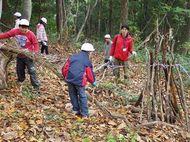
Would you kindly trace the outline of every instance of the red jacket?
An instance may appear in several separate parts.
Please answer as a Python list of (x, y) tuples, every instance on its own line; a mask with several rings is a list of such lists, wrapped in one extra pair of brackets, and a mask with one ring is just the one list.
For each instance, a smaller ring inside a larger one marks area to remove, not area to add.
[(112, 46), (110, 52), (110, 56), (112, 56), (117, 59), (124, 61), (128, 60), (130, 54), (132, 54), (133, 48), (133, 40), (131, 36), (129, 35), (123, 39), (122, 35), (120, 34), (114, 36)]
[(15, 37), (17, 41), (21, 48), (25, 48), (29, 50), (31, 52), (37, 53), (39, 51), (39, 47), (37, 39), (33, 32), (31, 31), (30, 30), (25, 33), (22, 33), (19, 28), (14, 28), (16, 29), (13, 29), (7, 32), (3, 33), (0, 34), (0, 39), (10, 38), (11, 37)]

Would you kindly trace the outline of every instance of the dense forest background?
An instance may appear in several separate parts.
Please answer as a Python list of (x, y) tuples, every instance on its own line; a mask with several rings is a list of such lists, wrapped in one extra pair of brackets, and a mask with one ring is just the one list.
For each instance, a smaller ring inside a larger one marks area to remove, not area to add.
[[(178, 48), (176, 49), (185, 53), (189, 50), (190, 26), (190, 1), (186, 0), (174, 0), (170, 1), (164, 0), (116, 0), (118, 1), (110, 0), (50, 0), (32, 0), (31, 5), (32, 9), (30, 23), (31, 21), (31, 28), (34, 32), (37, 23), (41, 17), (46, 17), (48, 21), (47, 31), (51, 42), (61, 41), (75, 41), (84, 42), (85, 39), (89, 39), (95, 41), (102, 41), (104, 35), (108, 33), (111, 34), (112, 37), (119, 32), (120, 25), (123, 23), (127, 23), (130, 27), (130, 31), (133, 36), (135, 40), (135, 43), (139, 43), (145, 39), (156, 27), (157, 21), (158, 21), (161, 34), (165, 34), (172, 27)], [(11, 0), (3, 0), (2, 8), (1, 27), (2, 31), (6, 31), (9, 28), (13, 27), (14, 22), (13, 15), (14, 12), (18, 11), (24, 14), (25, 13), (24, 8), (24, 4), (28, 1), (18, 0), (13, 1)]]

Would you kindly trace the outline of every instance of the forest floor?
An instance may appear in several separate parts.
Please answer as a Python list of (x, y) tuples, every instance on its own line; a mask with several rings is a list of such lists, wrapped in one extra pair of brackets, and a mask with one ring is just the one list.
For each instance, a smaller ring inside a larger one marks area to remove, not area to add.
[[(174, 124), (156, 122), (152, 123), (147, 122), (146, 115), (142, 115), (139, 111), (134, 112), (134, 105), (137, 100), (140, 93), (145, 84), (146, 80), (145, 65), (140, 62), (131, 61), (129, 65), (130, 69), (128, 82), (124, 82), (122, 79), (119, 84), (114, 83), (114, 77), (110, 68), (96, 72), (98, 87), (93, 87), (89, 84), (87, 87), (87, 91), (91, 99), (88, 101), (89, 105), (90, 117), (87, 119), (82, 119), (71, 113), (71, 106), (68, 95), (68, 89), (66, 83), (58, 78), (58, 77), (49, 70), (43, 67), (43, 65), (37, 65), (37, 69), (38, 77), (41, 82), (41, 96), (36, 96), (33, 94), (28, 75), (21, 89), (16, 83), (15, 60), (10, 63), (8, 70), (8, 89), (2, 90), (0, 92), (0, 142), (8, 141), (13, 142), (84, 142), (153, 142), (190, 142), (190, 133), (186, 133), (185, 128), (181, 126), (187, 125), (183, 119), (180, 124), (178, 121)], [(103, 62), (103, 55), (100, 53), (94, 53), (92, 60), (95, 68), (99, 67)], [(65, 60), (72, 51), (62, 51), (58, 49), (49, 52), (59, 53)], [(186, 88), (188, 95), (188, 104), (190, 104), (190, 89)], [(57, 64), (60, 68), (62, 64)], [(147, 125), (143, 126), (142, 123)]]

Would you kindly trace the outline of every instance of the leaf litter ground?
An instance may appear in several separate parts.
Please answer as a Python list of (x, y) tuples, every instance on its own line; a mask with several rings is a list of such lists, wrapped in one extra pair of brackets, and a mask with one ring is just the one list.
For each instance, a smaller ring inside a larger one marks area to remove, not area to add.
[[(144, 86), (145, 80), (145, 72), (141, 65), (143, 64), (132, 61), (130, 63), (129, 81), (125, 82), (121, 79), (119, 83), (114, 83), (114, 78), (111, 67), (105, 71), (103, 70), (96, 72), (97, 82), (98, 80), (98, 85), (95, 89), (89, 84), (87, 87), (87, 91), (92, 97), (92, 101), (89, 101), (90, 118), (85, 120), (78, 117), (71, 113), (71, 106), (68, 95), (68, 91), (66, 83), (62, 81), (57, 77), (52, 72), (40, 65), (37, 65), (37, 71), (39, 80), (41, 81), (40, 96), (34, 94), (31, 87), (28, 74), (24, 83), (21, 87), (16, 84), (15, 61), (12, 61), (8, 69), (8, 89), (2, 90), (0, 92), (0, 141), (27, 142), (29, 141), (34, 142), (44, 142), (74, 142), (83, 141), (87, 142), (96, 141), (102, 142), (109, 141), (121, 141), (160, 142), (175, 142), (177, 141), (182, 142), (189, 141), (189, 134), (184, 134), (177, 130), (177, 129), (162, 125), (154, 125), (146, 127), (142, 127), (138, 132), (130, 130), (126, 123), (121, 119), (115, 119), (110, 117), (100, 110), (98, 106), (94, 103), (93, 99), (96, 100), (107, 109), (114, 114), (124, 115), (134, 126), (139, 124), (140, 113), (132, 113), (131, 108), (137, 99), (140, 92)], [(103, 56), (99, 53), (94, 53), (92, 58), (95, 68), (99, 66), (103, 63)], [(68, 50), (67, 52), (64, 51), (61, 55), (65, 60), (72, 51)], [(146, 119), (143, 120), (146, 124)]]

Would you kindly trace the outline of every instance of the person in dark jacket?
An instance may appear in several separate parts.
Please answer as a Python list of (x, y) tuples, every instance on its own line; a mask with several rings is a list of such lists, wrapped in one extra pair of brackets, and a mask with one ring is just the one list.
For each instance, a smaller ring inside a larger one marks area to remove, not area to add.
[(80, 115), (84, 118), (89, 116), (87, 101), (87, 96), (85, 92), (85, 87), (88, 81), (94, 86), (96, 86), (95, 76), (93, 71), (93, 67), (91, 62), (89, 58), (89, 54), (95, 50), (92, 44), (88, 43), (84, 43), (81, 48), (81, 50), (79, 53), (75, 54), (68, 58), (62, 69), (62, 73), (64, 78), (68, 85), (68, 89), (71, 102), (71, 103), (73, 107), (73, 111), (76, 115)]
[[(128, 61), (130, 54), (135, 54), (136, 56), (136, 52), (134, 51), (133, 50), (133, 39), (130, 35), (129, 33), (129, 29), (128, 25), (122, 25), (120, 34), (114, 36), (111, 49), (110, 51), (110, 55), (109, 60), (114, 62), (114, 65), (119, 66), (123, 66), (124, 74), (124, 79), (127, 79)], [(114, 70), (114, 74), (116, 77), (116, 81), (117, 83), (120, 77), (120, 68), (118, 67), (117, 66)]]

